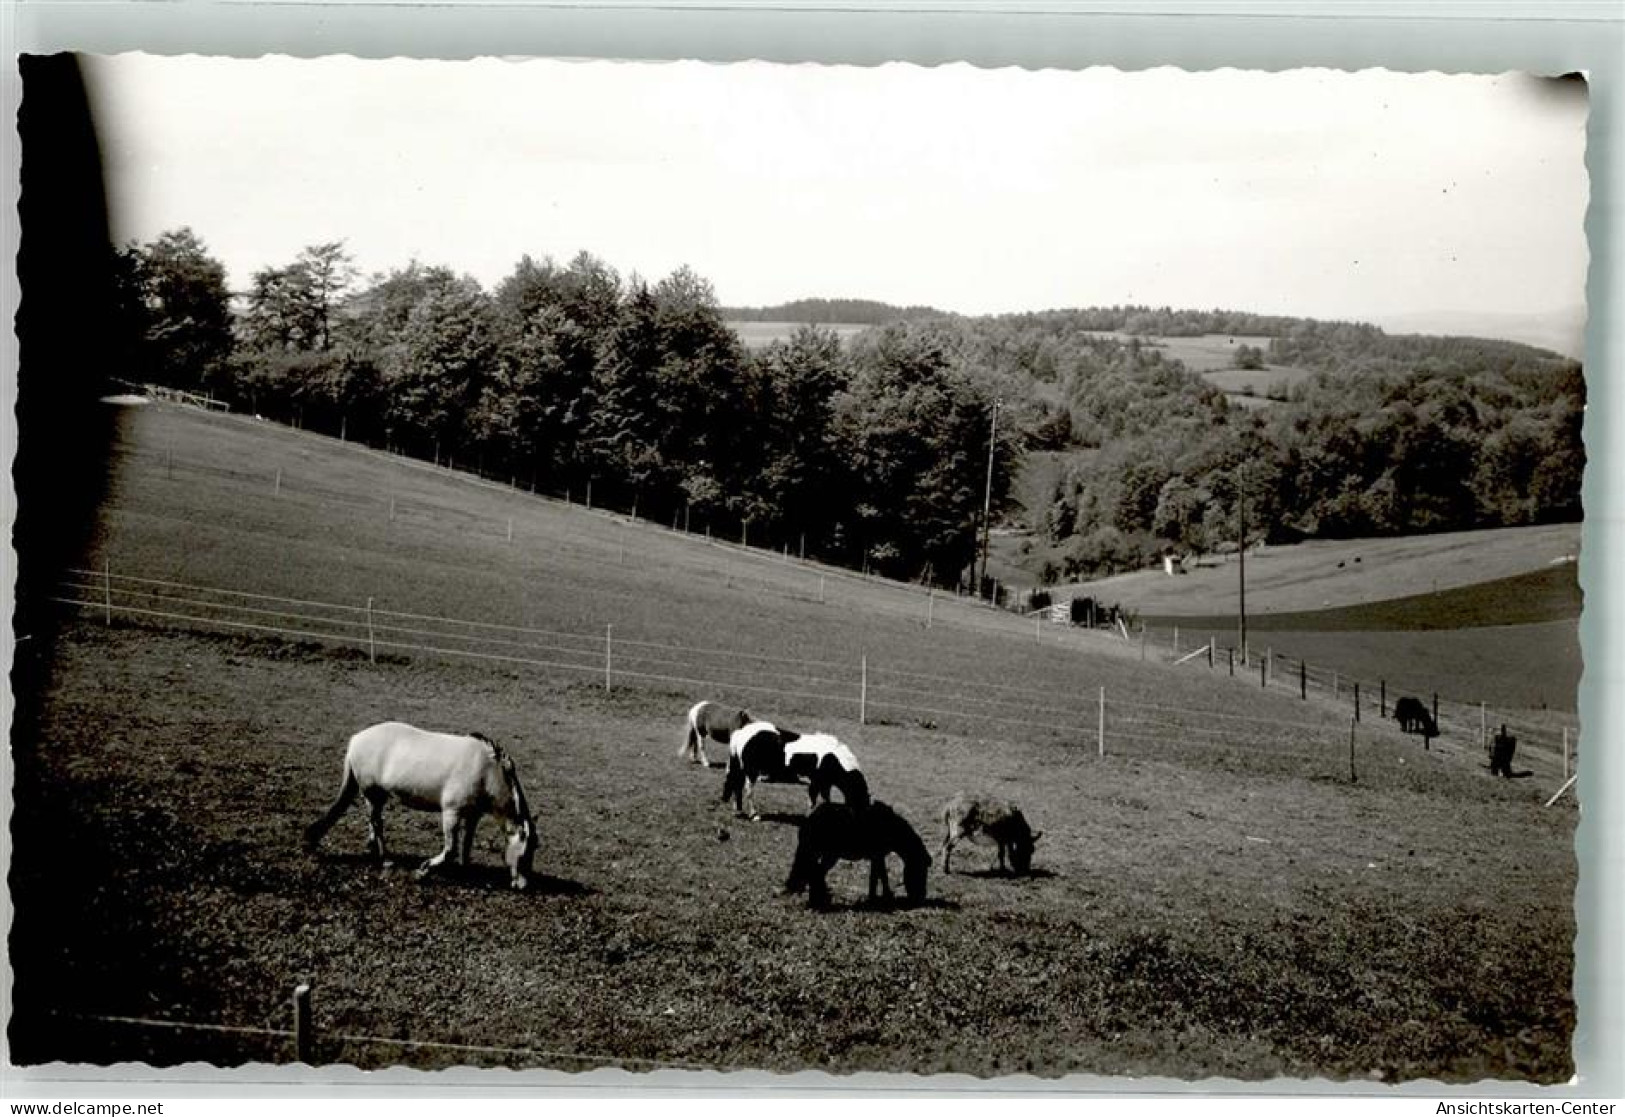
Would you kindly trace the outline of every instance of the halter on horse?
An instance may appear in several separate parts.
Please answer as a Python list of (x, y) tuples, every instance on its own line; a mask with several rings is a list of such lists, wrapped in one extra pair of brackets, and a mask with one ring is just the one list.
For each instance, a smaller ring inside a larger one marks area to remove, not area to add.
[(688, 713), (685, 739), (678, 756), (709, 767), (709, 760), (704, 748), (706, 739), (727, 745), (733, 732), (743, 728), (754, 720), (746, 711), (703, 700), (694, 705)]
[(826, 802), (814, 808), (801, 825), (796, 851), (785, 889), (792, 894), (807, 889), (810, 907), (826, 907), (831, 899), (825, 876), (838, 860), (870, 860), (869, 899), (874, 900), (878, 889), (888, 902), (892, 897), (886, 866), (887, 854), (896, 853), (904, 863), (904, 886), (910, 902), (919, 903), (925, 898), (927, 874), (931, 859), (922, 840), (909, 823), (884, 802), (876, 801), (863, 808)]
[(809, 810), (821, 799), (829, 801), (831, 788), (839, 788), (847, 804), (861, 807), (869, 802), (868, 786), (855, 757), (847, 747), (829, 734), (800, 735), (765, 722), (753, 722), (731, 735), (729, 765), (722, 795), (723, 802), (733, 798), (737, 812), (758, 819), (753, 790), (758, 782), (809, 783)]
[(387, 722), (369, 727), (351, 737), (346, 752), (342, 784), (334, 804), (304, 833), (307, 846), (313, 850), (359, 795), (369, 803), (369, 846), (381, 862), (385, 856), (382, 822), (383, 806), (392, 798), (409, 808), (441, 812), (444, 841), (443, 851), (420, 866), (420, 877), (459, 856), (458, 834), (461, 829), (460, 862), (469, 865), (475, 828), (486, 812), (506, 822), (510, 832), (503, 856), (516, 890), (527, 887), (538, 842), (536, 829), (513, 761), (495, 743), (478, 734), (465, 736), (425, 731), (400, 722)]

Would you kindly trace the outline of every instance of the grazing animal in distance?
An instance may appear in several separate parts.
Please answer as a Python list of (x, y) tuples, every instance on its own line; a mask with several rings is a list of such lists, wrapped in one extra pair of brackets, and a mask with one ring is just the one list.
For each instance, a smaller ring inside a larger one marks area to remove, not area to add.
[(1020, 809), (1009, 801), (994, 797), (961, 793), (954, 796), (942, 809), (945, 834), (942, 849), (943, 873), (951, 873), (951, 851), (957, 843), (966, 840), (997, 844), (999, 869), (1005, 872), (1007, 856), (1010, 870), (1022, 875), (1029, 872), (1035, 845), (1043, 834), (1031, 830)]
[(515, 889), (525, 889), (531, 881), (533, 857), (538, 843), (536, 827), (512, 759), (490, 739), (478, 734), (463, 735), (426, 731), (401, 722), (383, 722), (356, 733), (348, 742), (339, 794), (326, 813), (305, 831), (306, 846), (313, 850), (359, 795), (368, 802), (369, 846), (381, 863), (385, 858), (382, 817), (385, 804), (392, 799), (411, 809), (439, 811), (445, 843), (440, 853), (424, 862), (418, 871), (421, 877), (449, 862), (469, 865), (475, 826), (487, 812), (507, 824), (510, 834), (503, 854)]
[(726, 746), (733, 732), (743, 728), (754, 720), (747, 711), (708, 701), (701, 701), (688, 710), (686, 735), (678, 756), (709, 768), (709, 759), (705, 750), (705, 741), (710, 740)]
[(869, 798), (868, 786), (855, 757), (847, 747), (829, 734), (800, 735), (765, 722), (754, 722), (731, 735), (729, 765), (722, 792), (723, 801), (734, 800), (736, 812), (759, 818), (753, 793), (758, 782), (792, 783), (806, 781), (809, 786), (809, 810), (820, 798), (829, 801), (831, 789), (840, 788), (844, 800), (851, 805), (867, 805)]
[(1440, 735), (1438, 727), (1427, 707), (1420, 699), (1412, 696), (1404, 696), (1397, 700), (1394, 707), (1394, 717), (1403, 732), (1423, 735), (1425, 748), (1429, 746), (1431, 739)]
[(817, 805), (801, 824), (796, 850), (784, 890), (792, 894), (807, 890), (810, 907), (828, 907), (830, 897), (826, 876), (839, 860), (870, 861), (868, 898), (873, 901), (878, 893), (888, 901), (893, 898), (885, 861), (890, 854), (896, 853), (904, 864), (904, 890), (912, 904), (925, 900), (928, 868), (932, 859), (916, 830), (886, 803), (874, 801), (863, 807), (827, 802)]

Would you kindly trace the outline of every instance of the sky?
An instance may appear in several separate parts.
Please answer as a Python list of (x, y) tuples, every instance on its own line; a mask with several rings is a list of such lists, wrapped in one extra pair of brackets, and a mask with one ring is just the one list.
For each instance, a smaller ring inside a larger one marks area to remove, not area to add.
[(1030, 70), (893, 64), (878, 67), (485, 59), (474, 61), (169, 57), (130, 54), (92, 60), (89, 73), (117, 239), (146, 242), (166, 230), (190, 225), (243, 291), (257, 269), (289, 264), (305, 246), (341, 239), (365, 275), (419, 262), (449, 266), (494, 288), (524, 255), (566, 261), (581, 249), (652, 281), (685, 264), (712, 282), (723, 305), (766, 305), (801, 297), (854, 297), (980, 313), (1133, 303), (1388, 322), (1483, 321), (1564, 335), (1580, 328), (1586, 270), (1585, 87), (1522, 76), (1329, 71)]

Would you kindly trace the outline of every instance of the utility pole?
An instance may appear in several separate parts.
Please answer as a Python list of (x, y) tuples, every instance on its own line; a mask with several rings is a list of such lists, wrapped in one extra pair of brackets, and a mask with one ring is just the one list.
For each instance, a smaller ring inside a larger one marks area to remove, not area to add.
[(1002, 400), (996, 397), (994, 401), (991, 421), (988, 463), (984, 501), (981, 548), (981, 568), (977, 577), (976, 592), (978, 598), (986, 575), (989, 543), (991, 491), (995, 458), (997, 419)]

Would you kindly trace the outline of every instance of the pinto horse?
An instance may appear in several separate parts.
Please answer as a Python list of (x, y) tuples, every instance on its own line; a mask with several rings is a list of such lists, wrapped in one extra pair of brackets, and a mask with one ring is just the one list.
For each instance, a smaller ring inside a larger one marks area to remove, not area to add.
[(753, 794), (758, 782), (809, 783), (809, 811), (821, 798), (828, 803), (832, 789), (839, 788), (846, 803), (860, 807), (870, 802), (867, 783), (856, 758), (846, 746), (829, 734), (800, 735), (765, 722), (754, 722), (735, 732), (730, 739), (729, 766), (722, 793), (723, 802), (733, 799), (737, 813), (759, 818)]
[(385, 804), (392, 798), (409, 808), (441, 812), (444, 848), (419, 868), (420, 878), (450, 861), (469, 865), (475, 827), (487, 812), (506, 823), (510, 832), (503, 856), (515, 889), (527, 888), (538, 835), (513, 761), (501, 748), (481, 734), (459, 735), (426, 731), (401, 722), (384, 722), (360, 731), (349, 739), (339, 794), (326, 813), (305, 831), (306, 846), (313, 850), (359, 795), (368, 801), (369, 846), (381, 863), (385, 857), (382, 817)]
[(789, 894), (807, 890), (810, 907), (827, 907), (831, 898), (825, 877), (838, 860), (870, 860), (869, 899), (874, 901), (878, 892), (888, 901), (893, 899), (885, 859), (895, 852), (904, 864), (904, 889), (912, 904), (925, 900), (927, 871), (932, 859), (920, 837), (909, 823), (884, 802), (874, 801), (864, 807), (826, 802), (816, 806), (802, 823), (792, 866), (784, 888)]
[(753, 719), (747, 711), (703, 700), (692, 707), (687, 714), (687, 732), (678, 756), (709, 767), (709, 760), (704, 747), (706, 739), (727, 745), (733, 732), (751, 723)]

